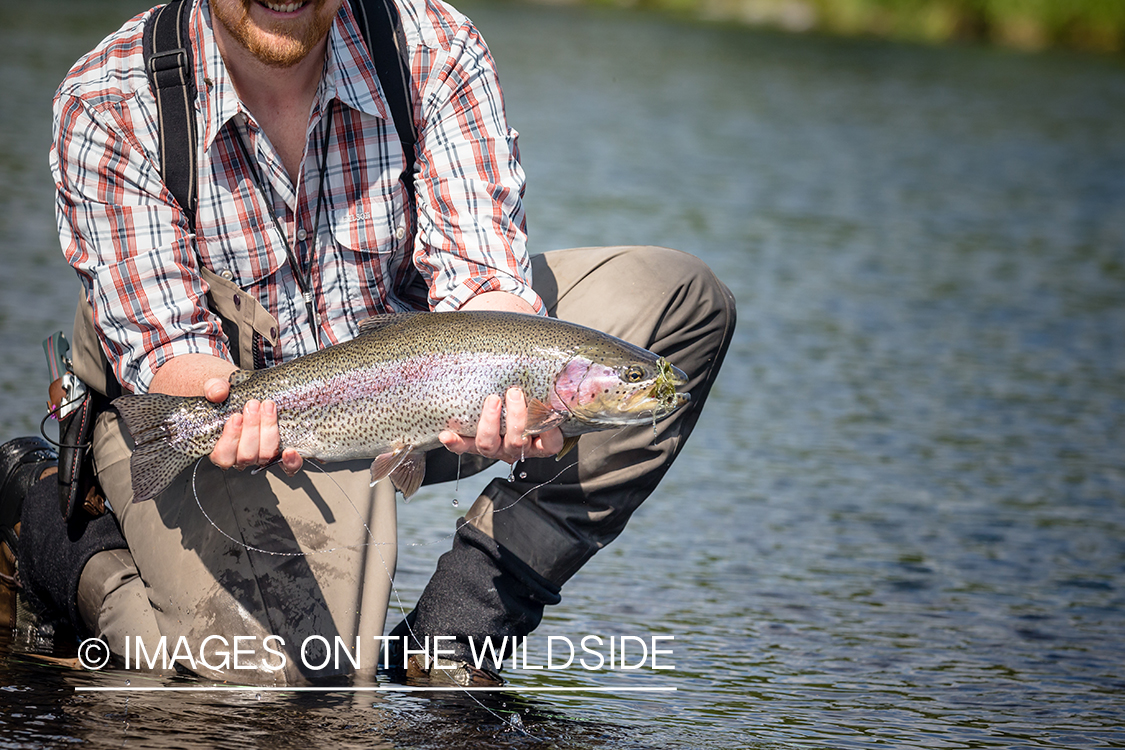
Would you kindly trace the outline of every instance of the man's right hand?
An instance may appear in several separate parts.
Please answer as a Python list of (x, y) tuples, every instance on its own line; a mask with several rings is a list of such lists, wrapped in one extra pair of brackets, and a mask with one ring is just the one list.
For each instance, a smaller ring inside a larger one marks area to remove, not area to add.
[[(245, 405), (243, 411), (228, 418), (221, 436), (210, 456), (212, 463), (223, 469), (235, 468), (241, 470), (249, 466), (264, 466), (274, 462), (280, 450), (280, 439), (276, 404), (271, 400), (262, 401), (250, 400)], [(222, 403), (229, 395), (230, 386), (228, 381), (220, 378), (211, 378), (204, 383), (205, 398), (214, 403)], [(303, 458), (292, 448), (281, 451), (281, 466), (288, 476), (292, 476), (302, 468)]]

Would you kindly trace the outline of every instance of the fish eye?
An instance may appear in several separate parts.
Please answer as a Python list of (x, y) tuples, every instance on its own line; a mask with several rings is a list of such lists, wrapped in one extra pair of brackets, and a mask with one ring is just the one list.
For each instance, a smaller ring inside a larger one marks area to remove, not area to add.
[(633, 383), (639, 382), (645, 378), (645, 372), (643, 368), (637, 365), (634, 365), (629, 367), (625, 370), (623, 378), (626, 382)]

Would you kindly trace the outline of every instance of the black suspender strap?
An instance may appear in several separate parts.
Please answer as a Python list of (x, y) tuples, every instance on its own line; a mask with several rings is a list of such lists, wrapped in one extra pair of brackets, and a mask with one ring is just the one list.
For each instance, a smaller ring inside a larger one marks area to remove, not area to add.
[[(161, 173), (168, 188), (194, 227), (197, 203), (196, 132), (194, 105), (196, 94), (188, 25), (193, 2), (189, 0), (171, 0), (168, 4), (158, 9), (144, 28), (143, 43), (146, 72), (156, 99), (160, 137)], [(354, 12), (391, 110), (391, 115), (405, 155), (404, 179), (412, 208), (414, 201), (414, 172), (416, 131), (414, 122), (407, 46), (399, 14), (392, 0), (351, 0)]]
[(196, 94), (188, 29), (192, 1), (172, 0), (168, 4), (158, 9), (144, 29), (143, 42), (146, 72), (156, 99), (160, 137), (161, 173), (169, 190), (187, 216), (190, 225), (194, 227), (197, 202), (196, 129), (194, 105)]
[(367, 45), (390, 108), (393, 121), (405, 155), (404, 180), (412, 206), (414, 202), (413, 170), (415, 159), (415, 145), (417, 138), (412, 103), (408, 51), (399, 13), (392, 0), (353, 0), (353, 9), (361, 32)]

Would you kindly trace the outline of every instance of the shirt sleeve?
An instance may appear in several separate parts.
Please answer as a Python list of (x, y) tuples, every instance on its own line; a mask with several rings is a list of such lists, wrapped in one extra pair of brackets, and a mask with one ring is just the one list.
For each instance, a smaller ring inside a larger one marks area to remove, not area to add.
[(55, 100), (55, 132), (49, 159), (56, 184), (56, 207), (60, 239), (66, 259), (77, 270), (92, 307), (101, 342), (118, 380), (128, 389), (146, 393), (157, 368), (173, 357), (188, 353), (205, 353), (230, 359), (220, 323), (205, 305), (206, 286), (199, 276), (191, 229), (186, 217), (162, 181), (156, 164), (146, 156), (133, 131), (139, 116), (135, 98), (126, 97), (92, 106), (79, 96), (60, 91)]
[(493, 58), (477, 31), (466, 18), (451, 39), (444, 64), (435, 66), (422, 87), (422, 118), (415, 185), (419, 211), (413, 262), (428, 283), (431, 309), (457, 310), (475, 295), (490, 291), (505, 291), (519, 296), (544, 315), (544, 304), (532, 288), (523, 206), (524, 176), (519, 160), (516, 132), (507, 125), (503, 100)]

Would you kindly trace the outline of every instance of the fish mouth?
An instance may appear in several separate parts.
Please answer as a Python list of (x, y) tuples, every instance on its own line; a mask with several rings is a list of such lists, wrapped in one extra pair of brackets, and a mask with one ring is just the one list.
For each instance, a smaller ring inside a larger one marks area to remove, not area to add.
[[(647, 380), (630, 384), (626, 389), (621, 387), (627, 385), (615, 374), (612, 386), (599, 385), (592, 398), (578, 403), (559, 394), (557, 381), (555, 394), (574, 422), (586, 425), (586, 429), (602, 429), (652, 423), (667, 417), (690, 401), (690, 394), (676, 390), (687, 383), (687, 374), (660, 358), (645, 366), (649, 374)], [(599, 366), (609, 373), (620, 373), (626, 367), (621, 365)], [(570, 386), (572, 390), (578, 391), (585, 387), (585, 380), (590, 372), (583, 370), (579, 387)], [(603, 386), (606, 392), (600, 392)]]
[(678, 392), (677, 388), (686, 384), (688, 379), (686, 373), (672, 365), (665, 359), (661, 357), (657, 362), (657, 375), (648, 394), (670, 413), (676, 409), (690, 401), (690, 394)]
[(672, 365), (665, 358), (660, 358), (656, 365), (657, 372), (650, 384), (638, 389), (628, 396), (621, 408), (622, 412), (630, 415), (631, 420), (637, 421), (658, 420), (668, 416), (691, 401), (690, 393), (678, 391), (679, 387), (686, 385), (688, 379), (686, 373)]
[(627, 401), (621, 410), (640, 420), (646, 420), (652, 418), (661, 419), (669, 415), (690, 402), (691, 398), (690, 393), (672, 391), (671, 393), (654, 386), (634, 393)]

